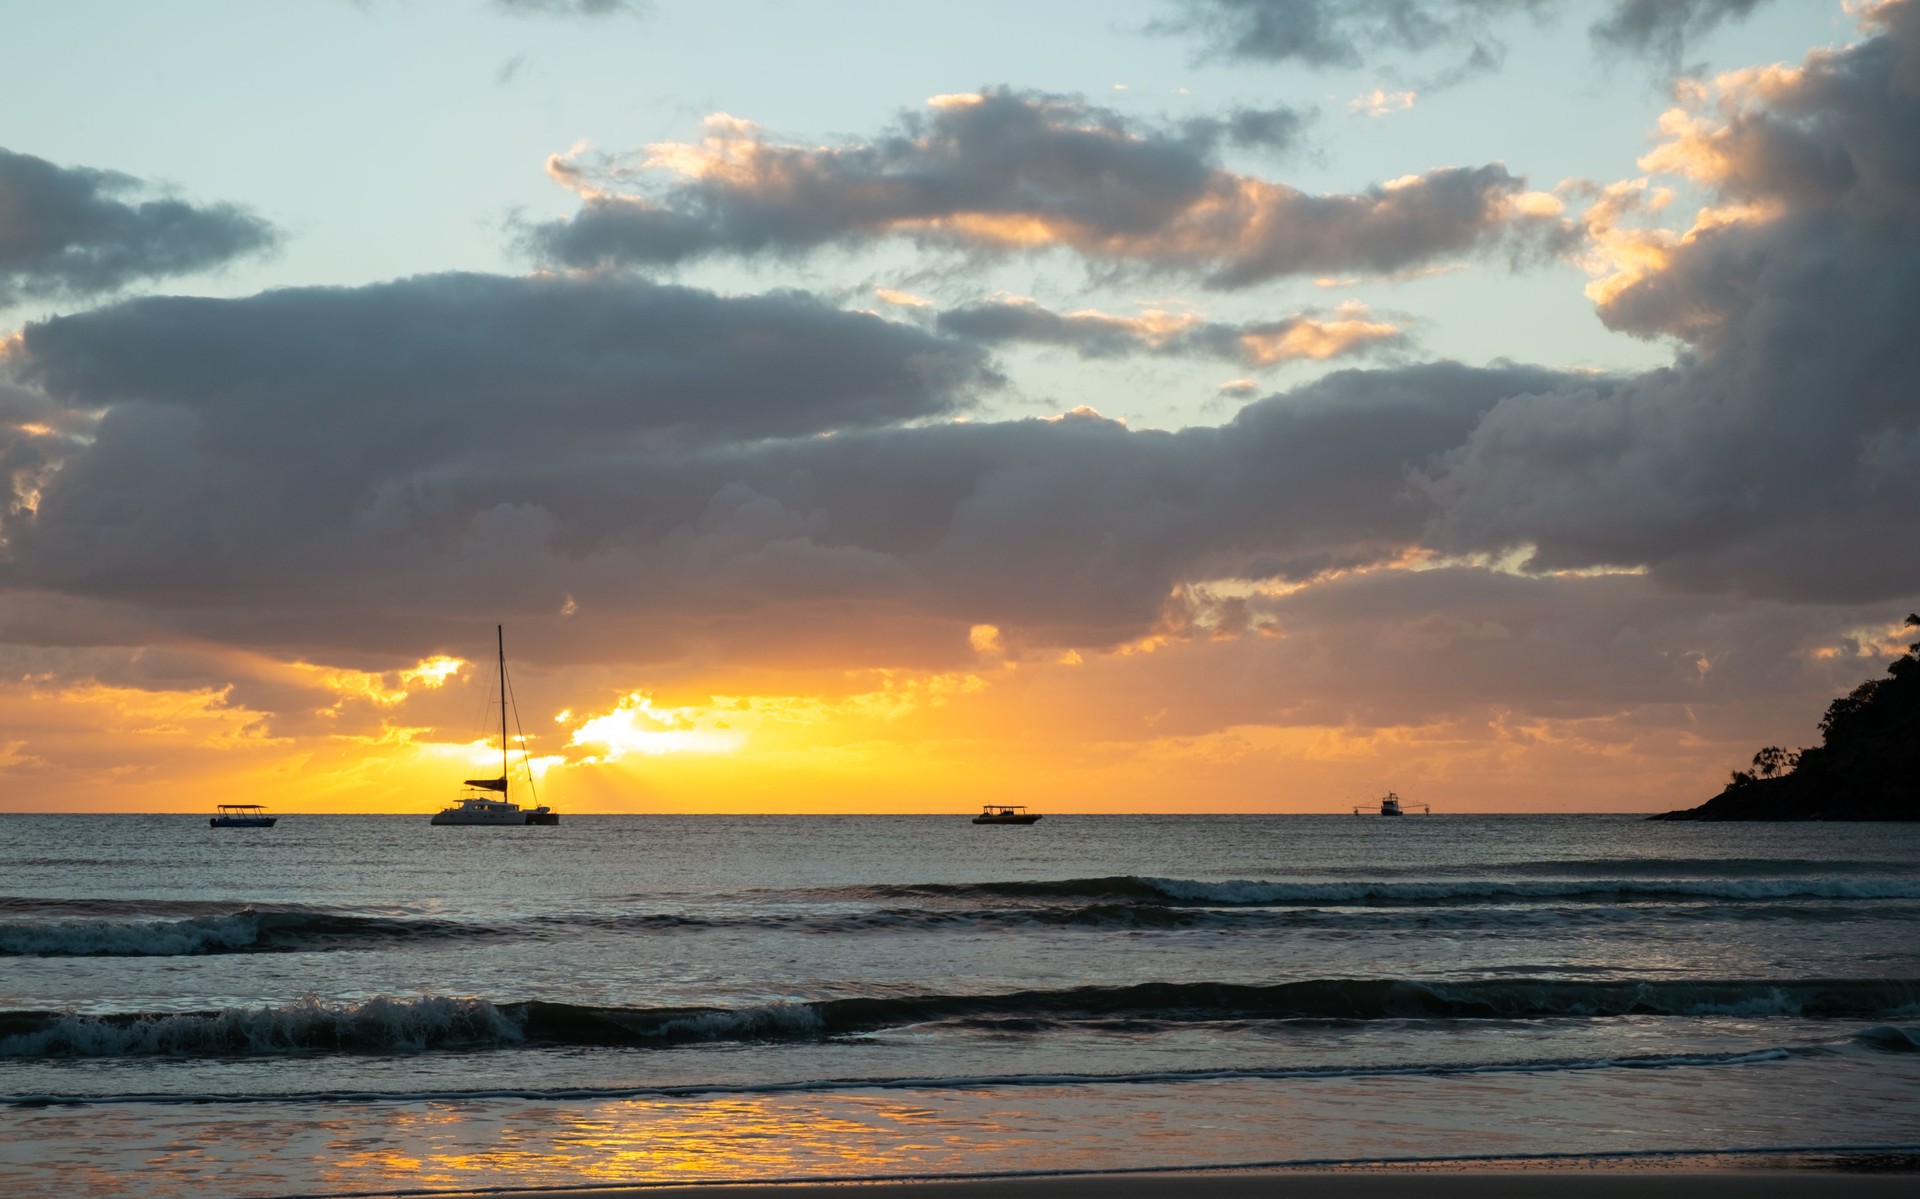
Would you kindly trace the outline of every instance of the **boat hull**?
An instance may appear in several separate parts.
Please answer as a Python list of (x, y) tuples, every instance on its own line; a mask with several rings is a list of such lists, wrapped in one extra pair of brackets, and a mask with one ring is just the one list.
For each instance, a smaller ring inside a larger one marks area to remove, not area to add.
[(544, 808), (529, 811), (516, 808), (509, 811), (473, 811), (457, 809), (442, 810), (430, 819), (430, 824), (438, 826), (489, 826), (522, 827), (532, 825), (559, 825), (559, 815)]
[(526, 813), (519, 811), (499, 813), (479, 813), (455, 811), (443, 811), (431, 817), (430, 824), (437, 826), (523, 826), (528, 822)]
[(991, 816), (983, 815), (972, 818), (971, 823), (978, 825), (1031, 825), (1042, 819), (1042, 815), (1036, 814), (1025, 814), (1009, 816)]
[(214, 817), (209, 820), (210, 827), (217, 828), (272, 828), (275, 824), (278, 817)]

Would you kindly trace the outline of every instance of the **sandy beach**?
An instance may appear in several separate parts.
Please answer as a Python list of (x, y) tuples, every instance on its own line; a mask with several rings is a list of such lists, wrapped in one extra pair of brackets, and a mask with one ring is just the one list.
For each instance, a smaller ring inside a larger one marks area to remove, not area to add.
[[(1581, 1198), (1632, 1194), (1637, 1199), (1710, 1199), (1738, 1196), (1759, 1199), (1911, 1195), (1915, 1184), (1910, 1158), (1903, 1169), (1778, 1168), (1702, 1169), (1640, 1168), (1609, 1162), (1522, 1169), (1396, 1169), (1321, 1171), (1145, 1172), (1141, 1173), (911, 1181), (639, 1186), (469, 1192), (459, 1199), (535, 1199), (563, 1195), (571, 1199), (615, 1199), (645, 1194), (650, 1199), (790, 1199), (797, 1194), (875, 1199), (1154, 1199), (1167, 1195), (1202, 1199), (1401, 1199), (1416, 1196), (1444, 1199), (1532, 1199), (1537, 1196)], [(421, 1192), (383, 1192), (395, 1197)]]

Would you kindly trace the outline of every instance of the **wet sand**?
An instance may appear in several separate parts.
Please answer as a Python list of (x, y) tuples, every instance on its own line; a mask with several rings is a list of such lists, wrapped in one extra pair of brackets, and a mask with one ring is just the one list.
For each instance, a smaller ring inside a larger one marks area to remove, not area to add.
[(890, 1199), (1232, 1199), (1533, 1199), (1539, 1197), (1586, 1199), (1625, 1195), (1635, 1199), (1817, 1199), (1824, 1197), (1911, 1196), (1915, 1191), (1920, 1160), (1910, 1157), (1868, 1168), (1824, 1158), (1783, 1162), (1772, 1168), (1673, 1168), (1673, 1163), (1640, 1164), (1616, 1159), (1560, 1164), (1550, 1168), (1453, 1168), (1434, 1166), (1326, 1171), (1158, 1171), (1105, 1175), (1039, 1176), (910, 1181), (663, 1184), (469, 1192), (460, 1199), (637, 1199)]

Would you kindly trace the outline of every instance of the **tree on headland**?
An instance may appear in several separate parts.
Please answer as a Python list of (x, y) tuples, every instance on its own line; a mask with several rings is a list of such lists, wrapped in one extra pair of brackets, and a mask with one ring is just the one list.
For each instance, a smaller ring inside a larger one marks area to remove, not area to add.
[(1798, 751), (1790, 752), (1778, 746), (1767, 746), (1755, 754), (1752, 764), (1756, 773), (1762, 778), (1771, 778), (1784, 770), (1790, 772), (1797, 764), (1800, 755)]
[[(1653, 820), (1920, 820), (1920, 640), (1889, 666), (1886, 677), (1868, 680), (1832, 702), (1819, 723), (1821, 745), (1794, 751), (1770, 745), (1753, 755), (1751, 771), (1734, 771), (1724, 791), (1700, 807), (1653, 816)], [(1908, 614), (1904, 626), (1920, 634), (1920, 614)]]

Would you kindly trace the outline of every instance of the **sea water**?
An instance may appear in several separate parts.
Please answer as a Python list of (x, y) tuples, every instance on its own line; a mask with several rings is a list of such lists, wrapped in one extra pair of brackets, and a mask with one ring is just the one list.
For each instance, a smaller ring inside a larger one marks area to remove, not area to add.
[(209, 829), (203, 816), (0, 816), (0, 1189), (9, 1194), (226, 1196), (677, 1180), (914, 1176), (1210, 1165), (1899, 1147), (1920, 1141), (1920, 825), (1666, 825), (1610, 816), (1054, 816), (1032, 827), (974, 827), (963, 817), (564, 817), (558, 828), (433, 828), (421, 817), (286, 815), (273, 830)]

